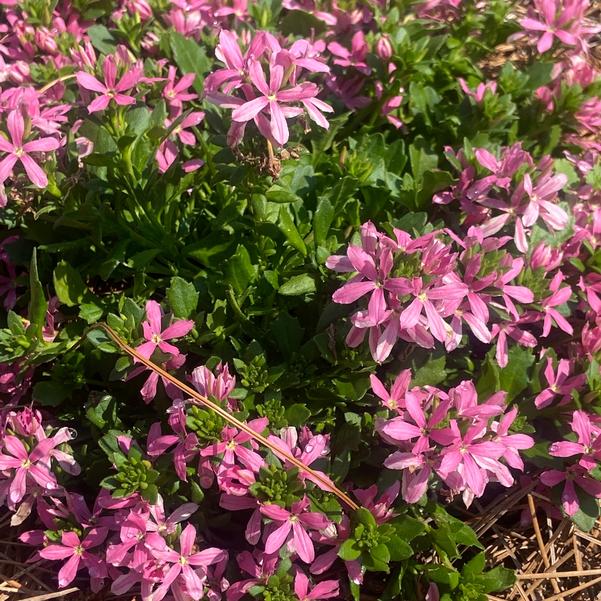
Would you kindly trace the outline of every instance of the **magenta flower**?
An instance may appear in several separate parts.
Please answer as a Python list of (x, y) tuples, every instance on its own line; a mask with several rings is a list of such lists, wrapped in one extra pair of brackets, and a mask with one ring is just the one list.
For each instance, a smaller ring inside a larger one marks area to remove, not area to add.
[(595, 468), (601, 460), (601, 429), (591, 423), (590, 417), (582, 410), (574, 411), (571, 425), (572, 429), (578, 436), (577, 442), (563, 441), (553, 443), (549, 450), (549, 454), (556, 457), (570, 457), (576, 455), (582, 455), (579, 461), (579, 465), (588, 470)]
[(7, 140), (0, 134), (0, 151), (8, 153), (0, 162), (0, 186), (12, 173), (12, 169), (19, 160), (24, 168), (31, 182), (39, 188), (45, 188), (48, 184), (48, 180), (44, 171), (34, 160), (29, 153), (43, 151), (41, 152), (56, 150), (59, 146), (59, 142), (56, 138), (50, 137), (41, 138), (23, 143), (24, 129), (24, 120), (20, 110), (16, 109), (9, 112), (7, 119), (7, 127), (12, 141)]
[(183, 102), (190, 101), (197, 98), (197, 94), (189, 92), (188, 89), (193, 83), (195, 78), (195, 73), (186, 73), (176, 84), (176, 68), (170, 65), (169, 69), (167, 83), (163, 89), (162, 95), (166, 100), (170, 107), (181, 110)]
[(542, 54), (548, 51), (552, 45), (555, 36), (564, 44), (574, 47), (578, 41), (578, 25), (582, 4), (578, 2), (570, 2), (560, 3), (556, 0), (534, 0), (534, 4), (539, 15), (539, 19), (529, 17), (519, 20), (520, 24), (524, 29), (535, 32), (541, 32), (537, 44), (537, 50)]
[(178, 348), (165, 341), (185, 336), (194, 326), (194, 322), (190, 320), (179, 320), (174, 322), (169, 326), (163, 330), (162, 327), (162, 310), (160, 304), (150, 299), (146, 304), (146, 311), (147, 321), (142, 322), (144, 337), (146, 342), (135, 348), (144, 358), (150, 358), (157, 346), (162, 352), (176, 356), (180, 353)]
[(463, 297), (465, 290), (464, 286), (457, 284), (444, 285), (437, 288), (425, 288), (421, 277), (417, 277), (412, 280), (411, 285), (412, 289), (410, 293), (414, 296), (414, 300), (400, 313), (400, 325), (401, 329), (408, 329), (416, 326), (419, 322), (423, 312), (425, 312), (425, 316), (428, 327), (432, 335), (441, 342), (444, 342), (448, 335), (450, 327), (442, 318), (437, 308), (432, 301), (444, 299), (451, 300)]
[(466, 82), (463, 78), (459, 78), (458, 81), (463, 92), (474, 100), (478, 104), (482, 103), (488, 91), (490, 95), (495, 95), (497, 88), (497, 83), (494, 81), (483, 83), (484, 82), (479, 83), (474, 92), (469, 88)]
[(9, 499), (12, 504), (18, 503), (25, 495), (29, 478), (46, 490), (58, 489), (58, 484), (54, 475), (49, 471), (51, 453), (52, 449), (63, 441), (52, 438), (47, 438), (39, 442), (29, 454), (22, 442), (17, 437), (10, 435), (4, 435), (4, 448), (10, 455), (0, 454), (0, 470), (6, 471), (13, 470), (9, 490)]
[(384, 466), (390, 469), (402, 471), (402, 479), (401, 494), (406, 503), (416, 503), (422, 498), (427, 489), (429, 479), (433, 472), (433, 468), (435, 464), (434, 452), (422, 453), (416, 454), (409, 452), (395, 451), (385, 459)]
[(41, 557), (51, 560), (59, 560), (68, 559), (58, 572), (58, 583), (60, 588), (64, 588), (73, 581), (79, 569), (81, 562), (87, 568), (93, 578), (102, 579), (107, 575), (105, 562), (99, 557), (89, 552), (89, 550), (102, 544), (107, 537), (108, 529), (102, 527), (89, 530), (82, 542), (76, 532), (63, 532), (61, 539), (61, 544), (52, 544), (38, 551)]
[(389, 393), (375, 374), (370, 375), (370, 382), (372, 390), (381, 400), (383, 405), (389, 409), (393, 410), (397, 410), (405, 408), (405, 395), (409, 387), (411, 376), (411, 369), (406, 369), (401, 371), (395, 379)]
[(79, 85), (88, 90), (100, 93), (88, 106), (88, 112), (90, 113), (106, 109), (110, 102), (114, 100), (116, 104), (123, 106), (134, 104), (136, 100), (134, 97), (125, 93), (132, 89), (138, 82), (141, 78), (142, 74), (140, 69), (136, 67), (130, 70), (116, 83), (117, 69), (114, 57), (110, 55), (105, 57), (103, 65), (104, 79), (104, 84), (91, 75), (83, 71), (76, 72), (76, 78)]
[(508, 337), (514, 340), (519, 344), (528, 348), (534, 348), (537, 344), (537, 340), (531, 333), (521, 329), (517, 325), (518, 322), (502, 322), (499, 324), (493, 324), (491, 332), (493, 338), (497, 336), (497, 343), (495, 356), (499, 367), (506, 367), (508, 363)]
[(503, 457), (510, 467), (523, 471), (524, 467), (523, 461), (519, 454), (518, 450), (525, 450), (533, 447), (535, 443), (533, 437), (523, 434), (509, 434), (509, 429), (513, 423), (517, 415), (517, 409), (515, 406), (501, 418), (499, 422), (493, 422), (492, 427), (496, 434), (493, 441), (498, 442), (505, 446), (505, 451)]
[(362, 31), (357, 31), (353, 36), (351, 43), (351, 50), (349, 50), (337, 42), (332, 42), (328, 44), (328, 50), (335, 56), (334, 63), (343, 67), (353, 67), (367, 76), (371, 73), (371, 69), (365, 61), (369, 48)]
[(529, 198), (529, 202), (522, 217), (522, 222), (525, 227), (531, 227), (537, 221), (540, 216), (547, 225), (553, 229), (558, 231), (562, 230), (567, 226), (569, 219), (567, 213), (553, 201), (557, 199), (557, 192), (565, 187), (567, 183), (567, 176), (561, 173), (551, 177), (550, 173), (543, 174), (534, 187), (529, 174), (527, 172), (524, 176), (524, 189)]
[(259, 584), (266, 583), (269, 577), (275, 573), (279, 559), (278, 555), (273, 555), (269, 556), (255, 549), (252, 554), (248, 550), (238, 554), (236, 558), (239, 568), (251, 576), (252, 578), (234, 582), (227, 591), (227, 601), (238, 601), (244, 597), (249, 589), (254, 586)]
[(206, 572), (202, 570), (197, 570), (193, 568), (205, 568), (210, 565), (221, 561), (227, 558), (227, 552), (217, 548), (208, 548), (194, 553), (196, 537), (196, 530), (192, 524), (188, 524), (181, 533), (179, 540), (179, 552), (169, 547), (162, 537), (154, 533), (149, 534), (147, 538), (147, 545), (152, 556), (165, 564), (167, 570), (159, 585), (153, 592), (151, 596), (153, 601), (161, 601), (167, 594), (172, 587), (179, 592), (183, 589), (195, 601), (204, 595), (203, 582), (206, 578)]
[(571, 378), (568, 378), (570, 371), (570, 361), (566, 359), (561, 359), (558, 364), (556, 374), (553, 368), (553, 361), (551, 357), (548, 357), (544, 374), (548, 387), (542, 390), (535, 398), (535, 406), (540, 409), (549, 406), (557, 395), (562, 395), (562, 402), (570, 400), (572, 395), (572, 391), (582, 386), (586, 381), (586, 374), (580, 374)]
[(561, 288), (561, 283), (563, 280), (563, 275), (559, 270), (550, 283), (549, 288), (552, 294), (542, 301), (543, 321), (543, 330), (542, 337), (546, 337), (549, 335), (553, 322), (562, 330), (570, 335), (573, 334), (573, 328), (563, 315), (555, 308), (568, 302), (572, 295), (572, 289), (568, 286)]
[(260, 509), (261, 513), (280, 525), (268, 535), (265, 544), (265, 552), (269, 554), (276, 553), (291, 539), (295, 550), (302, 561), (309, 564), (313, 562), (315, 555), (314, 546), (308, 532), (310, 530), (323, 530), (331, 523), (322, 513), (306, 511), (310, 503), (306, 496), (301, 500), (293, 503), (290, 511), (274, 504), (263, 505)]
[(397, 514), (392, 507), (394, 502), (398, 496), (400, 487), (400, 483), (398, 481), (393, 484), (376, 500), (378, 493), (378, 488), (375, 484), (366, 489), (354, 489), (353, 494), (358, 499), (362, 506), (370, 511), (379, 525), (385, 523), (394, 518)]
[[(242, 465), (257, 473), (265, 464), (264, 459), (255, 451), (251, 448), (244, 446), (246, 442), (252, 444), (252, 436), (244, 432), (239, 432), (236, 428), (225, 426), (221, 434), (222, 442), (214, 443), (201, 450), (201, 456), (206, 457), (224, 455), (220, 462), (220, 469), (234, 466), (237, 458)], [(259, 418), (248, 422), (248, 426), (258, 433), (262, 432), (266, 427), (268, 423), (268, 418)]]
[(338, 597), (339, 593), (339, 583), (335, 580), (331, 580), (323, 581), (310, 588), (309, 581), (305, 574), (299, 570), (296, 574), (294, 582), (294, 591), (299, 601), (316, 601), (329, 598)]
[[(424, 401), (429, 396), (417, 391), (410, 391), (405, 395), (406, 417), (395, 417), (377, 428), (379, 432), (389, 442), (397, 443), (409, 441), (415, 441), (411, 452), (417, 455), (429, 449), (431, 445), (430, 437), (439, 444), (448, 444), (453, 441), (453, 436), (445, 429), (436, 428), (447, 416), (450, 404), (448, 399), (441, 400), (428, 418), (424, 410)], [(430, 394), (429, 401), (433, 400)]]
[(576, 485), (586, 493), (598, 499), (601, 499), (601, 482), (590, 477), (585, 469), (580, 466), (576, 465), (567, 468), (565, 472), (553, 469), (543, 472), (540, 477), (540, 481), (546, 486), (553, 487), (564, 481), (564, 487), (561, 496), (562, 506), (565, 512), (568, 516), (572, 516), (580, 509), (580, 503), (576, 489)]
[(500, 476), (500, 482), (507, 481), (507, 475), (510, 481), (508, 485), (514, 482), (506, 467), (497, 460), (505, 453), (505, 446), (499, 442), (485, 441), (477, 442), (478, 438), (482, 437), (483, 428), (481, 423), (477, 423), (469, 428), (465, 435), (461, 434), (456, 420), (451, 420), (450, 427), (455, 439), (451, 445), (443, 450), (442, 459), (438, 472), (443, 479), (447, 480), (453, 472), (458, 472), (461, 477), (474, 495), (478, 497), (482, 496), (488, 480), (487, 469)]
[(281, 89), (284, 84), (284, 68), (280, 65), (270, 65), (270, 78), (268, 86), (261, 64), (257, 61), (252, 61), (249, 66), (249, 73), (250, 79), (260, 94), (255, 98), (244, 103), (233, 111), (232, 120), (242, 123), (249, 121), (267, 109), (270, 115), (270, 127), (272, 136), (278, 144), (283, 145), (288, 141), (289, 132), (285, 117), (297, 116), (302, 113), (301, 109), (285, 106), (290, 103), (313, 98), (317, 95), (318, 89), (315, 84), (306, 82), (287, 89)]

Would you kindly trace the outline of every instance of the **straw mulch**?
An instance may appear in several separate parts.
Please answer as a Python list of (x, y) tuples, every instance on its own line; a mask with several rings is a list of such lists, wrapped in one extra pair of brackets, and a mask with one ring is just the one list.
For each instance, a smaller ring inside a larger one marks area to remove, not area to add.
[(497, 595), (489, 595), (489, 601), (595, 601), (601, 599), (601, 520), (590, 532), (583, 532), (577, 529), (569, 519), (552, 519), (541, 509), (543, 504), (548, 503), (548, 499), (532, 491), (531, 487), (511, 492), (484, 507), (476, 505), (479, 514), (470, 519), (466, 519), (486, 546), (486, 554), (492, 566), (501, 565), (516, 570), (517, 581), (512, 589)]

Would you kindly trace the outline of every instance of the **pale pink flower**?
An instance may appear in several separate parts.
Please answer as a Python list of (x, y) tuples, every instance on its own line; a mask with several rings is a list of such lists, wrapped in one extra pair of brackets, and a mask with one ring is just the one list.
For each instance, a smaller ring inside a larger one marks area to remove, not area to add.
[(576, 455), (581, 455), (578, 464), (587, 470), (595, 468), (601, 461), (601, 428), (593, 424), (588, 414), (582, 410), (574, 411), (571, 424), (572, 430), (577, 434), (578, 438), (577, 442), (566, 441), (556, 442), (551, 445), (549, 449), (549, 454), (556, 457), (570, 457)]
[(548, 406), (552, 403), (556, 396), (560, 395), (562, 404), (572, 398), (572, 392), (576, 389), (580, 388), (586, 381), (586, 375), (582, 374), (569, 378), (570, 368), (570, 361), (566, 359), (561, 359), (558, 364), (556, 373), (553, 367), (553, 361), (551, 357), (548, 357), (544, 373), (548, 386), (539, 393), (535, 398), (535, 406), (540, 409)]
[(307, 511), (310, 503), (307, 497), (303, 497), (303, 499), (292, 504), (291, 510), (289, 511), (277, 505), (271, 504), (265, 505), (260, 508), (261, 513), (279, 525), (267, 536), (265, 544), (265, 553), (270, 554), (278, 552), (290, 539), (293, 543), (294, 548), (300, 559), (306, 563), (312, 563), (315, 557), (314, 545), (307, 531), (325, 529), (331, 522), (321, 513)]
[(299, 601), (315, 601), (337, 597), (339, 594), (339, 584), (337, 580), (331, 580), (323, 581), (310, 587), (309, 581), (305, 574), (298, 570), (295, 577), (294, 584), (294, 591), (296, 596)]
[(166, 571), (158, 586), (151, 595), (152, 601), (161, 601), (171, 589), (181, 594), (181, 588), (195, 601), (201, 599), (204, 593), (203, 583), (206, 578), (206, 573), (202, 568), (221, 561), (227, 558), (227, 553), (220, 549), (211, 547), (200, 551), (195, 551), (196, 537), (196, 530), (192, 524), (188, 524), (183, 530), (179, 539), (179, 551), (170, 548), (162, 537), (154, 533), (149, 534), (147, 538), (147, 546), (152, 556), (165, 564)]
[(0, 162), (0, 185), (12, 174), (12, 170), (16, 163), (20, 161), (32, 183), (40, 188), (45, 188), (48, 184), (48, 180), (44, 171), (34, 160), (29, 153), (34, 152), (45, 152), (55, 150), (61, 145), (56, 138), (48, 137), (33, 140), (24, 143), (23, 138), (25, 129), (23, 116), (20, 109), (16, 109), (9, 112), (7, 120), (7, 127), (12, 141), (8, 141), (0, 134), (0, 151), (8, 153)]
[(146, 303), (146, 311), (147, 321), (142, 322), (144, 337), (146, 342), (135, 348), (144, 358), (150, 358), (157, 346), (162, 352), (176, 356), (180, 353), (179, 349), (166, 341), (171, 339), (183, 337), (194, 327), (194, 322), (190, 320), (177, 320), (163, 330), (162, 323), (162, 310), (160, 305), (156, 301), (150, 300)]
[(109, 104), (112, 100), (117, 104), (123, 106), (134, 104), (137, 100), (132, 96), (127, 93), (138, 83), (142, 76), (141, 69), (137, 67), (132, 68), (127, 72), (123, 76), (118, 82), (116, 82), (117, 72), (117, 68), (114, 56), (109, 55), (105, 57), (103, 65), (104, 79), (104, 84), (85, 71), (80, 71), (76, 73), (77, 82), (82, 87), (88, 90), (100, 93), (88, 106), (88, 112), (90, 113), (106, 109)]
[(42, 558), (52, 560), (68, 559), (58, 572), (58, 583), (60, 588), (64, 588), (74, 580), (81, 563), (87, 568), (93, 578), (101, 579), (107, 576), (105, 563), (100, 557), (89, 552), (89, 550), (102, 544), (107, 537), (108, 529), (101, 527), (89, 530), (82, 541), (76, 533), (71, 531), (63, 532), (61, 539), (61, 544), (50, 544), (38, 552)]
[(554, 37), (558, 38), (564, 45), (575, 46), (578, 42), (578, 26), (579, 20), (582, 15), (582, 10), (587, 3), (578, 1), (564, 2), (557, 0), (534, 0), (534, 4), (538, 18), (527, 17), (519, 20), (520, 26), (529, 31), (540, 32), (533, 35), (540, 35), (537, 42), (537, 48), (540, 54), (547, 52), (552, 46)]

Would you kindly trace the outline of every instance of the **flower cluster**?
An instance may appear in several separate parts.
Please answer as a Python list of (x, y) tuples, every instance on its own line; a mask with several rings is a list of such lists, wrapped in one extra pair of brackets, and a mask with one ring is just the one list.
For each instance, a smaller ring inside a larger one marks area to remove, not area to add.
[(406, 374), (401, 373), (389, 395), (377, 376), (372, 376), (372, 389), (386, 407), (393, 409), (395, 417), (378, 422), (377, 429), (383, 440), (400, 448), (386, 458), (384, 464), (387, 468), (402, 471), (402, 496), (407, 503), (415, 503), (422, 498), (429, 486), (431, 477), (435, 475), (450, 489), (451, 494), (462, 494), (465, 503), (468, 507), (474, 498), (482, 496), (489, 482), (497, 482), (508, 488), (515, 482), (507, 466), (523, 471), (524, 465), (519, 452), (534, 446), (533, 437), (509, 431), (517, 416), (517, 408), (506, 411), (504, 391), (496, 393), (484, 402), (480, 403), (473, 381), (465, 381), (445, 392), (432, 386), (411, 388)]
[(243, 55), (235, 35), (225, 30), (220, 33), (216, 55), (226, 66), (211, 74), (205, 82), (209, 100), (221, 107), (232, 109), (232, 125), (228, 133), (229, 144), (234, 146), (242, 140), (248, 122), (253, 120), (260, 133), (274, 145), (283, 145), (288, 142), (289, 134), (287, 119), (301, 116), (305, 113), (320, 127), (327, 129), (329, 125), (322, 112), (333, 112), (332, 108), (316, 96), (321, 92), (317, 84), (305, 80), (305, 74), (329, 72), (328, 66), (319, 59), (319, 52), (310, 42), (303, 40), (296, 42), (289, 48), (283, 48), (275, 37), (267, 32), (258, 32), (249, 43)]

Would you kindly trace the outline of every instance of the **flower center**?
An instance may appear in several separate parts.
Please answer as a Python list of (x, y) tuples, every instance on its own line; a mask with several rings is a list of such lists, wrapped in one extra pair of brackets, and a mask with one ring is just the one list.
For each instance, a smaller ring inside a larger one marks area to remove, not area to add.
[(28, 459), (24, 459), (21, 465), (22, 468), (26, 469), (30, 468), (32, 464), (30, 460)]
[(84, 552), (84, 550), (82, 546), (81, 545), (77, 545), (74, 550), (74, 554), (77, 555), (82, 556)]
[(21, 147), (16, 147), (18, 148), (14, 148), (13, 152), (15, 156), (19, 157), (19, 158), (23, 156), (25, 153), (24, 149)]
[(275, 94), (271, 94), (267, 96), (267, 97), (269, 101), (274, 102), (278, 99), (277, 98)]
[(183, 556), (180, 556), (178, 561), (182, 566), (187, 564), (188, 562), (186, 557), (182, 555)]
[(162, 342), (161, 338), (159, 334), (153, 334), (151, 338), (151, 341), (155, 344), (159, 344)]

